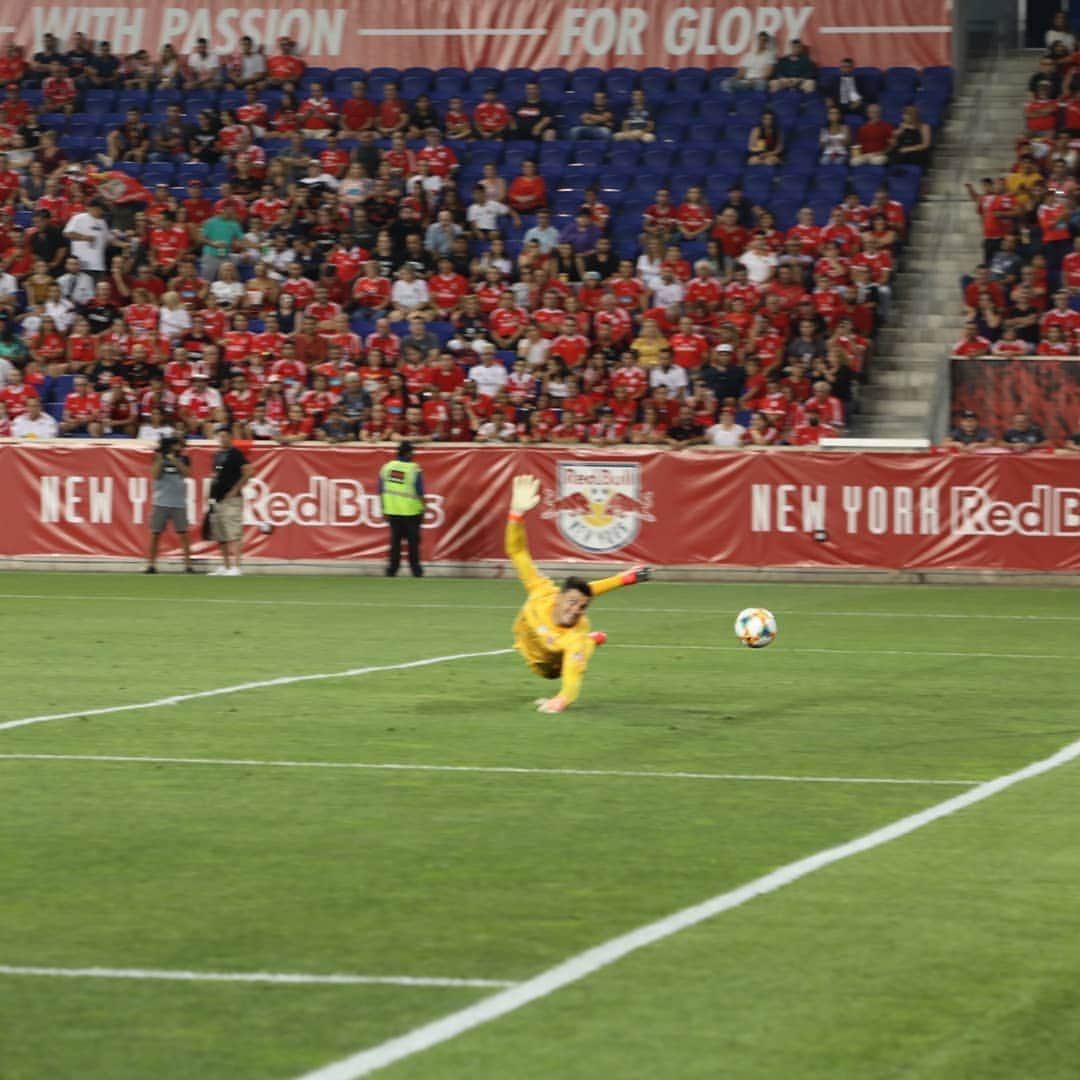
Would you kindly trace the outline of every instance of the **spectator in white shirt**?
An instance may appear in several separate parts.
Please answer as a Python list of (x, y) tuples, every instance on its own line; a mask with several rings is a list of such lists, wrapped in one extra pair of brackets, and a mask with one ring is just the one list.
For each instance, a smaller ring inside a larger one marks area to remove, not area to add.
[(232, 308), (239, 304), (245, 291), (243, 282), (239, 279), (235, 265), (231, 262), (225, 262), (220, 265), (219, 277), (210, 285), (210, 292), (221, 306)]
[(681, 303), (685, 294), (685, 285), (676, 279), (673, 269), (669, 265), (661, 268), (660, 280), (654, 287), (653, 306), (667, 308)]
[(750, 282), (757, 285), (766, 283), (774, 276), (777, 263), (777, 256), (769, 250), (765, 237), (760, 235), (753, 238), (749, 247), (737, 261), (746, 268)]
[(1076, 47), (1076, 39), (1069, 29), (1066, 11), (1059, 10), (1054, 13), (1052, 28), (1046, 31), (1045, 38), (1045, 46), (1048, 51), (1052, 49), (1057, 42), (1062, 42), (1069, 53), (1074, 52)]
[(26, 398), (26, 411), (12, 421), (11, 429), (13, 438), (34, 440), (56, 438), (58, 434), (58, 426), (56, 420), (50, 415), (42, 410), (40, 399), (35, 396)]
[[(477, 184), (474, 188), (474, 200), (467, 210), (466, 219), (476, 238), (485, 239), (492, 233), (498, 230), (500, 217), (513, 214), (505, 204), (489, 199), (483, 185)], [(512, 215), (516, 220), (517, 215)], [(520, 223), (517, 219), (516, 224)]]
[(178, 340), (184, 333), (191, 329), (192, 323), (191, 315), (182, 302), (178, 293), (170, 290), (162, 295), (162, 305), (159, 312), (159, 335), (170, 342)]
[(493, 397), (507, 382), (508, 374), (504, 365), (495, 355), (495, 350), (493, 344), (482, 342), (476, 346), (482, 362), (469, 368), (467, 377), (475, 384), (478, 394)]
[(427, 283), (417, 275), (415, 268), (410, 263), (404, 263), (401, 268), (398, 278), (392, 286), (391, 296), (393, 307), (390, 317), (392, 321), (403, 321), (414, 315), (419, 315), (425, 318), (433, 318), (433, 313), (430, 309), (430, 293)]
[(72, 242), (71, 253), (79, 262), (82, 269), (102, 275), (105, 271), (105, 253), (110, 235), (109, 227), (104, 215), (104, 205), (96, 200), (91, 200), (87, 210), (74, 215), (68, 222), (64, 229), (64, 235)]
[(58, 331), (62, 334), (66, 333), (73, 323), (76, 317), (75, 305), (69, 300), (62, 296), (58, 285), (54, 285), (48, 288), (47, 298), (43, 307), (43, 314), (51, 317)]
[[(71, 301), (76, 305), (84, 305), (94, 298), (95, 284), (93, 277), (82, 269), (77, 258), (68, 257), (65, 262), (65, 273), (58, 278), (58, 283), (62, 296)], [(0, 292), (5, 291), (0, 287)]]
[(724, 90), (747, 88), (765, 91), (776, 62), (776, 51), (771, 36), (763, 31), (758, 33), (754, 49), (742, 57), (735, 75), (724, 82)]
[(686, 369), (673, 363), (670, 348), (661, 348), (659, 353), (660, 357), (660, 362), (649, 371), (649, 387), (654, 390), (661, 386), (666, 387), (669, 392), (669, 398), (674, 400), (682, 397), (689, 386)]
[(734, 422), (734, 413), (729, 409), (723, 409), (721, 413), (718, 422), (707, 429), (706, 434), (707, 445), (719, 448), (741, 448), (745, 428)]
[(195, 49), (187, 58), (187, 72), (186, 85), (188, 89), (216, 87), (219, 81), (221, 64), (219, 59), (209, 51), (207, 38), (199, 38)]
[(559, 241), (559, 230), (551, 224), (551, 211), (545, 208), (537, 210), (537, 224), (525, 231), (523, 238), (523, 245), (527, 245), (532, 240), (537, 240), (541, 252), (546, 254), (553, 250)]

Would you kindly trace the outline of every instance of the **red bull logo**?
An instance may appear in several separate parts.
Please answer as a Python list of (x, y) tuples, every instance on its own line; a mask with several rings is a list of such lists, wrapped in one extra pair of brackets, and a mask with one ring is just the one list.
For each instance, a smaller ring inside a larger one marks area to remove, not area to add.
[(557, 490), (546, 494), (542, 517), (554, 518), (563, 537), (578, 548), (593, 554), (611, 553), (620, 549), (636, 539), (642, 521), (656, 521), (652, 511), (653, 495), (641, 491), (640, 465), (636, 463), (563, 462), (557, 465)]

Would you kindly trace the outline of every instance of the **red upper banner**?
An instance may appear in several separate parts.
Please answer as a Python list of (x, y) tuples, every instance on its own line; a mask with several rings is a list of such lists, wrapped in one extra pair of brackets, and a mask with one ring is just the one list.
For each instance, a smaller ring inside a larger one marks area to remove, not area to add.
[(155, 57), (165, 43), (187, 56), (200, 36), (208, 39), (212, 53), (229, 54), (237, 51), (240, 36), (249, 35), (272, 53), (280, 36), (292, 37), (307, 62), (332, 67), (562, 67), (731, 66), (750, 49), (757, 31), (773, 34), (783, 51), (796, 36), (807, 42), (817, 63), (832, 65), (849, 55), (861, 66), (921, 66), (950, 64), (951, 3), (947, 0), (827, 0), (814, 4), (687, 4), (673, 0), (637, 0), (626, 4), (587, 0), (571, 4), (556, 0), (473, 0), (467, 3), (433, 5), (425, 0), (401, 0), (386, 4), (271, 6), (253, 3), (150, 4), (131, 6), (23, 4), (1, 0), (0, 19), (16, 41), (36, 51), (44, 33), (53, 32), (66, 44), (74, 32), (84, 32), (93, 40), (109, 40), (118, 54), (145, 48)]
[[(426, 561), (500, 559), (510, 478), (531, 471), (543, 481), (543, 500), (528, 522), (532, 550), (538, 559), (623, 561), (673, 565), (867, 567), (885, 569), (1006, 569), (1036, 571), (1080, 571), (1080, 478), (1076, 458), (1068, 455), (913, 455), (625, 450), (611, 452), (445, 446), (418, 450), (427, 494), (424, 539)], [(151, 504), (150, 451), (139, 447), (71, 443), (46, 446), (0, 445), (0, 501), (8, 509), (0, 536), (0, 555), (96, 555), (138, 557), (145, 549)], [(252, 555), (280, 560), (374, 559), (384, 557), (387, 537), (375, 492), (377, 473), (390, 451), (370, 448), (266, 447), (251, 452), (256, 475), (246, 490), (246, 549)], [(195, 479), (190, 483), (189, 514), (197, 523), (204, 504), (212, 447), (192, 448)], [(276, 526), (269, 536), (255, 528), (263, 522)]]

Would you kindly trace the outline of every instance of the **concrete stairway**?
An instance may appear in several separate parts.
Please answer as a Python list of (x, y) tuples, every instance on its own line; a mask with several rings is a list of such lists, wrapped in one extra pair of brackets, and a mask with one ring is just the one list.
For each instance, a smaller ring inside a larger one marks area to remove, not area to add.
[(963, 184), (1002, 173), (1013, 162), (1015, 139), (1022, 129), (1027, 80), (1037, 67), (1037, 52), (1027, 51), (992, 58), (973, 66), (937, 137), (933, 165), (926, 178), (925, 194), (913, 213), (900, 271), (894, 279), (893, 307), (889, 324), (879, 334), (871, 385), (865, 388), (855, 430), (862, 436), (940, 438), (941, 396), (948, 393), (946, 357), (952, 345), (962, 336), (963, 315), (959, 279), (982, 259), (982, 227)]

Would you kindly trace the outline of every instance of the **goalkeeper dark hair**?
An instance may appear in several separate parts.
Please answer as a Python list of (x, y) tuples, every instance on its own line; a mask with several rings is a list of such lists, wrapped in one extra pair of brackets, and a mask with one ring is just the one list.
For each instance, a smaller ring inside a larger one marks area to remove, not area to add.
[(580, 577), (570, 576), (564, 583), (562, 591), (564, 592), (573, 590), (581, 593), (590, 599), (593, 595), (592, 587), (586, 579)]

